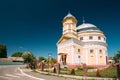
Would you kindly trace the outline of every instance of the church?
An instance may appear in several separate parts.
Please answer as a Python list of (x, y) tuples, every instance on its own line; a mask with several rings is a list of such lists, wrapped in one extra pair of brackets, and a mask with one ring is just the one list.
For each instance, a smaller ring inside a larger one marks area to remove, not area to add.
[(79, 65), (85, 64), (89, 66), (103, 66), (107, 65), (107, 59), (108, 55), (107, 48), (106, 37), (104, 33), (96, 26), (90, 23), (86, 23), (84, 19), (83, 18), (83, 23), (81, 25), (77, 26), (77, 23), (78, 21), (75, 16), (74, 16), (70, 13), (69, 13), (63, 18), (62, 23), (63, 27), (62, 28), (62, 35), (58, 42), (57, 43), (57, 60), (59, 64), (67, 67), (71, 67), (75, 68), (81, 66)]

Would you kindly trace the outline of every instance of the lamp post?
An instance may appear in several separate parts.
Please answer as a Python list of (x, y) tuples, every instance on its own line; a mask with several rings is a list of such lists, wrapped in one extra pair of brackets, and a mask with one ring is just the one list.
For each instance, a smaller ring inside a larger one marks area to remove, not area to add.
[(49, 69), (48, 74), (50, 70), (50, 65), (51, 53), (48, 53), (48, 69), (49, 67), (48, 71)]

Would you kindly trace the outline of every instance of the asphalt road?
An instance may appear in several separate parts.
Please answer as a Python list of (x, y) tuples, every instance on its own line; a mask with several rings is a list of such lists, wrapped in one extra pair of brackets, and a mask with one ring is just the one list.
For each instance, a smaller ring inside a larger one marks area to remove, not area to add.
[(0, 64), (0, 80), (45, 80), (41, 78), (37, 78), (26, 74), (19, 68), (22, 67), (24, 66), (22, 65), (3, 65), (1, 66)]
[(21, 65), (3, 65), (1, 66), (0, 64), (0, 80), (76, 80), (74, 79), (67, 78), (54, 76), (47, 75), (43, 75), (39, 73), (33, 72), (29, 70), (27, 70), (21, 69), (25, 66)]

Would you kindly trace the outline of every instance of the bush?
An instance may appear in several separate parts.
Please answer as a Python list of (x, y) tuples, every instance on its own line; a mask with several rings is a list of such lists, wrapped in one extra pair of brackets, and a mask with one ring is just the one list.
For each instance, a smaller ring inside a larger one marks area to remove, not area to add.
[(70, 69), (70, 73), (71, 75), (75, 75), (75, 70), (74, 69)]

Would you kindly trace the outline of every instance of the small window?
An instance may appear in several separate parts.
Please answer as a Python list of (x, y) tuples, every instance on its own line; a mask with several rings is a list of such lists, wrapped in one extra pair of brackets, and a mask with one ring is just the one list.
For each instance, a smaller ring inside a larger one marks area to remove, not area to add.
[(99, 50), (99, 53), (102, 53), (102, 50)]
[(106, 40), (104, 37), (104, 42)]
[(89, 36), (90, 41), (92, 39), (94, 38), (91, 36)]
[(78, 52), (80, 52), (80, 49), (78, 49)]
[(90, 51), (90, 53), (93, 53), (94, 52), (92, 48)]
[(83, 40), (83, 37), (80, 37), (80, 40)]
[(98, 36), (98, 40), (101, 40), (101, 38), (102, 37)]

